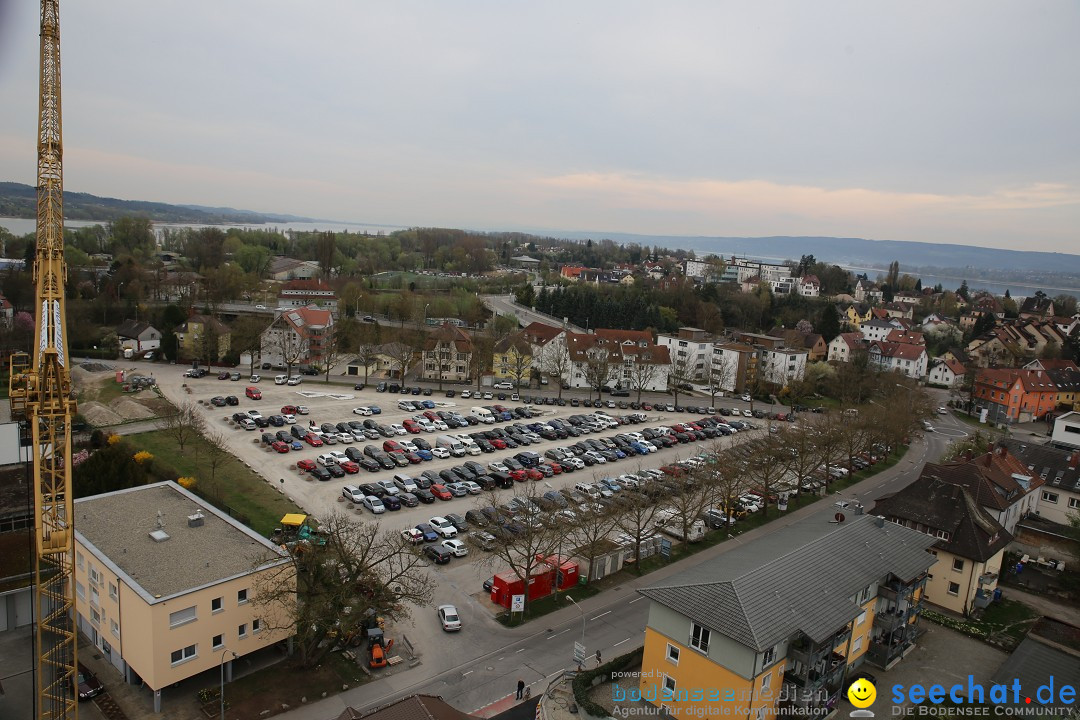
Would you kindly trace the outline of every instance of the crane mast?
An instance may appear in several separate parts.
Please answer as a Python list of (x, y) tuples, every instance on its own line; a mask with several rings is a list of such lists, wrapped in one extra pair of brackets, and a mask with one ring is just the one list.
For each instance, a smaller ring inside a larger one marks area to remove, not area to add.
[(67, 271), (64, 256), (59, 0), (41, 0), (36, 245), (33, 273), (36, 292), (36, 315), (34, 344), (29, 353), (11, 357), (10, 390), (12, 418), (26, 421), (32, 436), (35, 550), (36, 692), (38, 720), (58, 720), (77, 717), (77, 702), (74, 682), (76, 670), (76, 637), (73, 510), (71, 471), (71, 421), (75, 412), (67, 347), (64, 292)]

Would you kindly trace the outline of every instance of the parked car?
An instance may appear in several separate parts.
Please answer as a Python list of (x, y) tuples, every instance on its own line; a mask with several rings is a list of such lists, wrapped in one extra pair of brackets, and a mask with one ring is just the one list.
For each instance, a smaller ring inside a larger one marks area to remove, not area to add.
[(462, 623), (455, 605), (442, 605), (437, 608), (437, 616), (444, 631), (458, 631), (462, 628)]

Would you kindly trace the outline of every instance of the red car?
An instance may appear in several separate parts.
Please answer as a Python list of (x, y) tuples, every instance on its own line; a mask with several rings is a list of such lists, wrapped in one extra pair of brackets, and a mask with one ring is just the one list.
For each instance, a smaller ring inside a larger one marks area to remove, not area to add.
[(653, 406), (649, 403), (646, 402), (641, 404), (641, 409), (646, 411), (650, 411), (653, 410)]
[(538, 470), (534, 468), (529, 468), (524, 471), (526, 476), (529, 480), (538, 481), (544, 478), (544, 475)]
[(348, 474), (357, 474), (359, 471), (359, 465), (351, 460), (338, 462), (338, 466)]
[(384, 452), (404, 452), (403, 448), (397, 441), (393, 440), (385, 440), (383, 444), (383, 448)]
[(283, 414), (289, 414), (294, 415), (298, 414), (298, 410), (296, 406), (290, 405), (286, 405), (281, 408), (280, 412)]
[(512, 479), (518, 482), (524, 482), (527, 478), (526, 472), (523, 470), (512, 470), (508, 473)]
[(296, 467), (302, 471), (309, 471), (315, 468), (316, 464), (314, 460), (308, 459), (302, 459), (296, 463)]
[(557, 475), (561, 474), (563, 470), (561, 465), (557, 463), (554, 462), (550, 463), (546, 463), (547, 466), (551, 468), (553, 474)]
[(290, 446), (282, 441), (278, 440), (271, 443), (271, 448), (279, 453), (286, 453), (290, 452)]
[(421, 432), (421, 428), (415, 420), (407, 419), (402, 422), (403, 427), (410, 433), (414, 434), (418, 434)]
[(416, 453), (410, 451), (406, 451), (402, 453), (408, 460), (412, 464), (419, 464), (422, 462), (422, 458)]
[(304, 441), (313, 447), (320, 447), (323, 445), (323, 441), (316, 435), (312, 433), (305, 434)]
[(429, 489), (433, 495), (441, 500), (448, 501), (452, 499), (453, 497), (452, 493), (442, 484), (432, 484)]
[(505, 441), (499, 438), (494, 438), (489, 441), (494, 448), (501, 450), (503, 450), (507, 448)]
[(433, 422), (440, 419), (436, 413), (432, 410), (428, 410), (421, 414), (425, 417)]

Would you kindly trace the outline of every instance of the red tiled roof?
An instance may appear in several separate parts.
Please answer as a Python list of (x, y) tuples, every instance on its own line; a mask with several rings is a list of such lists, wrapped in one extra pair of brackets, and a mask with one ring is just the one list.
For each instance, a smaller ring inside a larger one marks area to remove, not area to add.
[(885, 342), (904, 343), (919, 345), (925, 345), (923, 333), (896, 329), (889, 332), (884, 338)]
[(871, 347), (877, 347), (883, 357), (897, 358), (907, 360), (917, 360), (921, 356), (925, 354), (925, 350), (923, 346), (906, 343), (899, 343), (882, 341), (871, 343)]
[(563, 332), (563, 328), (549, 325), (539, 322), (533, 322), (524, 328), (523, 334), (531, 343), (543, 346)]
[(289, 281), (282, 285), (281, 290), (295, 290), (318, 291), (322, 292), (329, 291), (333, 292), (333, 288), (322, 281), (317, 279), (297, 279)]

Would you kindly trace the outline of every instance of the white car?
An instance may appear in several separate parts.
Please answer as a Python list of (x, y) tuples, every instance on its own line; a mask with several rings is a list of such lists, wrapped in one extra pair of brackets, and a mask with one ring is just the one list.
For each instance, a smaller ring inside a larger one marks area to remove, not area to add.
[(598, 452), (594, 450), (591, 450), (585, 453), (585, 457), (586, 456), (593, 460), (595, 464), (606, 464), (606, 458)]
[(444, 421), (440, 420), (435, 420), (430, 422), (434, 427), (436, 431), (445, 431), (450, 430), (448, 426)]
[(406, 475), (399, 474), (394, 477), (394, 484), (403, 492), (415, 492), (418, 488), (414, 479)]
[(352, 412), (355, 414), (365, 416), (369, 416), (374, 415), (370, 408), (361, 406), (354, 408)]
[(261, 376), (256, 374), (249, 376), (249, 382), (256, 384), (260, 382), (261, 382)]
[(500, 382), (493, 385), (493, 388), (497, 390), (512, 390), (514, 385), (510, 382)]
[(362, 503), (364, 507), (374, 514), (383, 514), (385, 511), (385, 506), (379, 498), (374, 496), (365, 496)]
[(325, 454), (333, 458), (338, 465), (349, 460), (348, 455), (341, 451), (332, 450)]
[(437, 608), (437, 615), (444, 631), (460, 631), (462, 624), (458, 612), (455, 606), (451, 605), (442, 605)]
[(376, 484), (384, 490), (387, 495), (397, 495), (400, 491), (393, 480), (384, 479), (377, 481)]
[(488, 400), (493, 399), (493, 394), (490, 392), (484, 392), (482, 398)]
[[(585, 463), (579, 458), (575, 456), (566, 458), (565, 462), (573, 466), (575, 470), (580, 470), (586, 467)], [(564, 462), (564, 461), (560, 461), (560, 463)]]
[(254, 420), (262, 417), (261, 413), (256, 410), (248, 410), (247, 413), (248, 417)]
[(457, 529), (450, 521), (443, 517), (439, 516), (430, 518), (429, 523), (434, 530), (445, 539), (449, 539), (456, 538), (457, 534)]
[(296, 422), (295, 416), (292, 414), (283, 414), (282, 416), (286, 424), (295, 424)]
[(337, 465), (338, 463), (337, 459), (331, 454), (328, 453), (319, 455), (316, 460), (317, 463), (324, 466)]
[(350, 432), (339, 432), (334, 435), (339, 443), (347, 444), (355, 442), (355, 436)]
[(468, 548), (462, 541), (455, 539), (447, 539), (442, 542), (441, 545), (443, 549), (455, 557), (463, 557), (468, 555)]
[(451, 457), (450, 453), (447, 449), (440, 447), (432, 447), (430, 451), (433, 457), (439, 459), (446, 459)]
[(947, 415), (948, 411), (946, 407), (939, 407), (937, 410), (938, 414), (943, 415)]
[(741, 400), (745, 402), (750, 402), (752, 401), (752, 397), (748, 394), (744, 394), (741, 396)]
[(299, 375), (288, 378), (287, 385), (292, 386), (296, 386), (302, 384), (302, 379)]
[(244, 429), (249, 431), (254, 430), (258, 427), (252, 419), (244, 417), (240, 420), (238, 424)]
[(488, 469), (494, 471), (508, 474), (509, 470), (505, 464), (501, 462), (496, 460), (489, 463), (488, 465)]
[(467, 480), (460, 483), (467, 488), (469, 494), (476, 495), (480, 495), (483, 491), (482, 486), (475, 482), (471, 480)]
[(361, 504), (366, 496), (364, 494), (357, 486), (347, 485), (343, 489), (342, 494), (345, 498), (347, 500), (354, 503)]
[(422, 544), (424, 541), (424, 537), (422, 532), (415, 528), (407, 528), (401, 532), (402, 538), (411, 544), (416, 545)]
[(742, 415), (745, 417), (749, 418), (753, 417), (752, 413), (751, 411), (747, 409), (742, 411)]
[(468, 399), (468, 398), (472, 397), (472, 392), (469, 390), (464, 390), (460, 393), (460, 397), (464, 399)]
[(297, 411), (297, 414), (302, 415), (309, 415), (309, 410), (306, 406), (300, 405), (296, 407)]
[(391, 430), (396, 435), (406, 435), (407, 431), (402, 425), (398, 424), (392, 424), (389, 426)]

